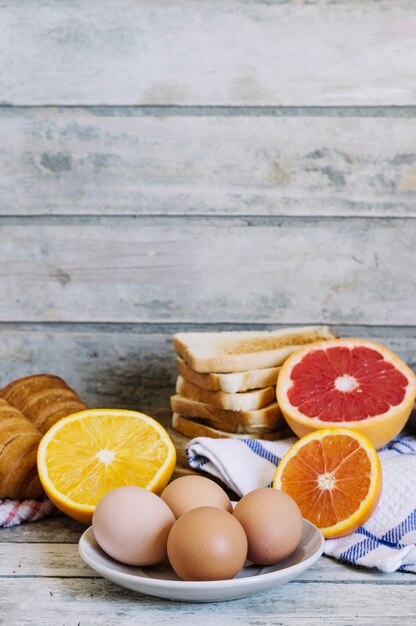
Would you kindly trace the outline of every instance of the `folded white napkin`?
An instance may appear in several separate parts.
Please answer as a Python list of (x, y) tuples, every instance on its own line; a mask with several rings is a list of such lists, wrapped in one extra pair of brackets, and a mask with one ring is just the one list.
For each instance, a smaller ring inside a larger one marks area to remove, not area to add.
[[(369, 520), (354, 533), (339, 539), (326, 540), (324, 553), (328, 555), (352, 564), (376, 568), (385, 572), (400, 570), (416, 573), (416, 437), (399, 436), (378, 452), (383, 472), (383, 488), (379, 505)], [(245, 439), (216, 439), (204, 437), (199, 437), (191, 440), (187, 447), (188, 460), (191, 467), (202, 470), (218, 478), (237, 494), (241, 496), (254, 489), (270, 485), (278, 462), (283, 455), (296, 440), (295, 438), (272, 442), (263, 440)]]

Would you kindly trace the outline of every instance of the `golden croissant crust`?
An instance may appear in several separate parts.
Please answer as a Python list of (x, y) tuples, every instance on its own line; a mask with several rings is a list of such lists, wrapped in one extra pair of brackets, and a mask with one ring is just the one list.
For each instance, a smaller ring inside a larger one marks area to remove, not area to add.
[(0, 391), (0, 498), (23, 499), (39, 498), (44, 495), (38, 476), (36, 459), (38, 446), (42, 436), (56, 421), (68, 415), (88, 408), (74, 391), (59, 377), (47, 374), (39, 374), (15, 380)]

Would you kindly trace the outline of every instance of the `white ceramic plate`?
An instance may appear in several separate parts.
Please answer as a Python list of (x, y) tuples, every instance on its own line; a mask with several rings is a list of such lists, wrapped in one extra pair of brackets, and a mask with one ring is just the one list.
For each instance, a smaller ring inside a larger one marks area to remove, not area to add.
[(111, 558), (98, 546), (91, 527), (84, 532), (79, 541), (79, 552), (83, 560), (94, 570), (106, 578), (123, 587), (152, 596), (174, 600), (193, 602), (202, 602), (221, 601), (241, 598), (286, 582), (296, 577), (314, 564), (323, 552), (324, 540), (319, 530), (309, 522), (303, 519), (303, 534), (299, 546), (287, 559), (271, 566), (259, 566), (247, 563), (234, 579), (215, 581), (183, 581), (178, 578), (167, 562), (156, 566), (136, 567), (125, 565)]

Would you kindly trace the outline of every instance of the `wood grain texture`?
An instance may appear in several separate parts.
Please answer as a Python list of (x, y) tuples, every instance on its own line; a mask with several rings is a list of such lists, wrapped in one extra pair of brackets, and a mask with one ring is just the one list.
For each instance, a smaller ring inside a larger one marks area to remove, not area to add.
[(93, 111), (86, 109), (4, 109), (0, 110), (0, 215), (139, 215), (160, 214), (183, 215), (203, 214), (240, 215), (261, 215), (416, 216), (416, 118), (353, 117), (227, 116), (142, 116), (137, 109), (127, 114), (122, 109)]
[(0, 605), (3, 614), (7, 615), (9, 622), (20, 626), (33, 625), (33, 617), (37, 617), (36, 624), (56, 626), (58, 616), (63, 616), (62, 624), (82, 624), (95, 625), (100, 623), (149, 625), (157, 620), (158, 624), (194, 625), (196, 619), (209, 626), (216, 626), (219, 622), (232, 625), (237, 624), (299, 624), (300, 619), (309, 624), (393, 624), (399, 610), (401, 623), (409, 624), (414, 623), (415, 613), (413, 596), (415, 587), (410, 581), (399, 584), (370, 584), (363, 582), (330, 584), (294, 581), (248, 598), (230, 602), (201, 604), (175, 602), (144, 596), (122, 588), (102, 578), (87, 580), (83, 578), (6, 578), (1, 580), (2, 594)]
[[(78, 552), (78, 542), (84, 528), (73, 538), (72, 542), (60, 543), (58, 539), (51, 543), (34, 542), (30, 543), (14, 542), (12, 535), (9, 542), (0, 542), (0, 576), (4, 578), (40, 577), (57, 578), (91, 578), (96, 577), (96, 573), (82, 560)], [(300, 582), (325, 582), (330, 579), (337, 583), (361, 582), (391, 585), (416, 584), (414, 573), (398, 572), (386, 574), (367, 568), (352, 567), (325, 556), (323, 556), (309, 569), (299, 575), (295, 581)], [(48, 526), (49, 538), (52, 530), (56, 530), (58, 535), (62, 535), (61, 529), (64, 520), (62, 516)], [(36, 529), (31, 524), (30, 528), (31, 534), (36, 534)], [(19, 529), (15, 528), (13, 532), (17, 534)], [(42, 526), (44, 522), (36, 525)]]
[[(56, 516), (47, 518), (38, 522), (26, 523), (16, 526), (8, 528), (1, 528), (0, 535), (0, 549), (5, 550), (9, 550), (8, 545), (15, 546), (10, 549), (16, 553), (16, 555), (31, 549), (30, 547), (37, 543), (41, 544), (43, 550), (46, 544), (59, 544), (64, 551), (64, 544), (77, 544), (81, 535), (85, 529), (85, 525), (61, 513)], [(0, 575), (6, 575), (5, 562)], [(15, 544), (23, 544), (20, 546)]]
[[(116, 325), (109, 326), (40, 324), (35, 326), (19, 325), (1, 325), (0, 360), (0, 387), (16, 378), (42, 372), (54, 373), (64, 378), (90, 407), (117, 407), (148, 411), (155, 417), (166, 418), (170, 408), (169, 398), (174, 392), (177, 373), (176, 359), (172, 344), (173, 334), (185, 328), (177, 326), (158, 327), (153, 325), (143, 327)], [(394, 351), (416, 371), (416, 328), (367, 327), (351, 326), (332, 326), (334, 332), (341, 336), (361, 337), (380, 342)], [(213, 327), (199, 325), (198, 330), (208, 330)], [(241, 326), (226, 326), (237, 329)], [(254, 327), (247, 324), (245, 329)]]
[(0, 224), (0, 290), (5, 295), (0, 302), (0, 321), (147, 322), (209, 322), (302, 324), (316, 322), (399, 325), (412, 325), (414, 321), (416, 274), (408, 270), (414, 266), (414, 242), (416, 238), (416, 220), (330, 219), (205, 219), (124, 219), (101, 220), (9, 222), (4, 219)]
[(139, 333), (120, 330), (116, 327), (102, 332), (62, 328), (58, 327), (36, 330), (2, 329), (2, 340), (0, 344), (0, 360), (5, 366), (1, 368), (2, 386), (15, 378), (23, 376), (28, 372), (51, 372), (61, 376), (76, 390), (90, 407), (119, 407), (153, 412), (159, 409), (169, 409), (169, 398), (174, 392), (177, 373), (171, 335), (158, 332)]
[(216, 0), (181, 0), (177, 2), (145, 0), (99, 0), (84, 3), (27, 0), (2, 6), (0, 24), (0, 53), (5, 70), (0, 79), (1, 101), (10, 104), (106, 104), (317, 105), (401, 105), (416, 104), (416, 43), (414, 35), (416, 21), (411, 0), (349, 1), (342, 3), (316, 0), (308, 3), (231, 0), (226, 3)]

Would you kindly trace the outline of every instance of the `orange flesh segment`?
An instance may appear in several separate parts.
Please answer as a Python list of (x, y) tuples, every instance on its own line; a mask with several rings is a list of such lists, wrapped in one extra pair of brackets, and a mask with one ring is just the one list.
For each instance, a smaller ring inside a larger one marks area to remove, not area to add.
[(108, 490), (108, 485), (114, 488), (128, 484), (146, 487), (155, 474), (155, 466), (161, 465), (168, 453), (168, 447), (149, 424), (133, 418), (121, 420), (109, 415), (96, 420), (90, 419), (71, 423), (70, 428), (64, 428), (56, 433), (54, 439), (49, 442), (46, 452), (46, 460), (50, 479), (57, 489), (79, 504), (84, 505), (95, 505)]
[(364, 449), (360, 447), (357, 441), (346, 436), (332, 436), (328, 435), (321, 440), (314, 440), (301, 447), (295, 456), (288, 460), (285, 470), (281, 478), (282, 488), (286, 493), (294, 498), (301, 510), (303, 516), (320, 528), (329, 527), (353, 515), (367, 495), (369, 490), (371, 479), (371, 463)]

